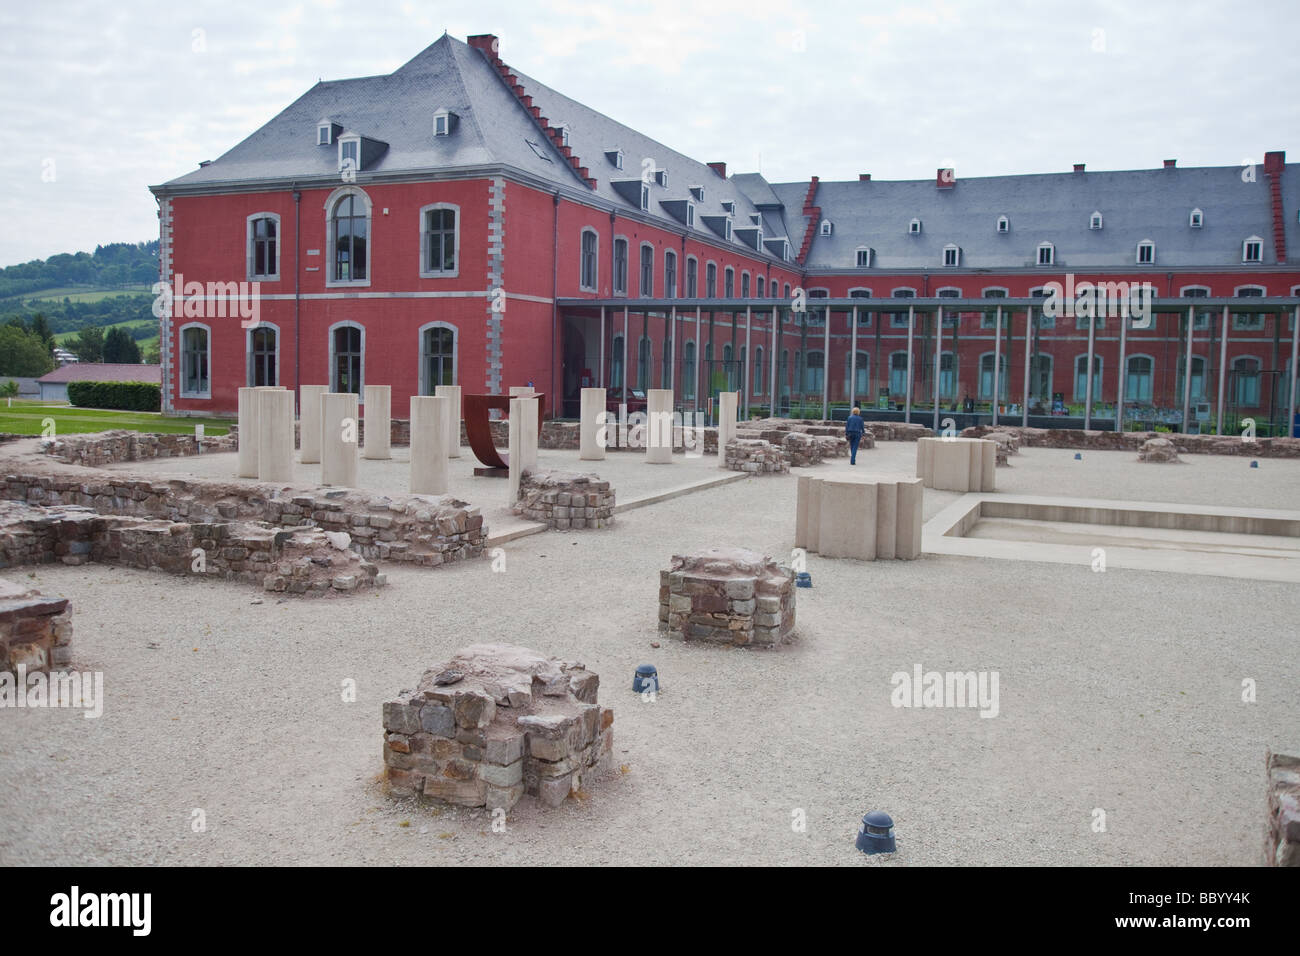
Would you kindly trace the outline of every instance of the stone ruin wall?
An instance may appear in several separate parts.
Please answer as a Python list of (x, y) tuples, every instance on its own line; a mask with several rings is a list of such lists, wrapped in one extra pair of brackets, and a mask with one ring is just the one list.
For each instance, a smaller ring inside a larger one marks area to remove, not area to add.
[(0, 580), (0, 671), (16, 672), (20, 666), (28, 672), (65, 668), (71, 663), (71, 644), (72, 632), (71, 611), (65, 598), (41, 596), (40, 592), (17, 583)]
[(983, 438), (993, 432), (1003, 432), (1018, 436), (1021, 446), (1087, 450), (1113, 450), (1140, 453), (1145, 442), (1154, 439), (1165, 439), (1172, 442), (1177, 453), (1228, 455), (1252, 458), (1300, 458), (1300, 438), (1258, 438), (1252, 442), (1245, 441), (1238, 435), (1208, 435), (1152, 432), (1119, 432), (1070, 429), (1051, 429), (981, 425), (965, 429), (960, 433), (962, 437)]
[(602, 481), (597, 474), (580, 474), (551, 471), (524, 471), (520, 481), (519, 499), (511, 510), (529, 519), (545, 523), (551, 529), (561, 530), (582, 529), (603, 529), (612, 527), (614, 522), (615, 493), (608, 481)]

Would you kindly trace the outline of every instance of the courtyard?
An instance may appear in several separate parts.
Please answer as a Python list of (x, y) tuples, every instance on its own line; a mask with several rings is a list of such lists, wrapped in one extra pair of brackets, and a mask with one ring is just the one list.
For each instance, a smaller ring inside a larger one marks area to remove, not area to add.
[[(0, 577), (71, 599), (77, 668), (105, 672), (103, 717), (87, 721), (77, 709), (8, 710), (1, 725), (0, 861), (56, 864), (769, 864), (946, 865), (950, 864), (1249, 865), (1259, 862), (1264, 816), (1264, 750), (1300, 751), (1294, 692), (1300, 672), (1293, 644), (1300, 604), (1294, 584), (1207, 575), (925, 553), (917, 562), (806, 558), (814, 587), (798, 591), (797, 642), (770, 652), (681, 643), (657, 630), (657, 577), (674, 553), (733, 544), (789, 560), (794, 539), (796, 475), (848, 473), (846, 458), (789, 474), (735, 479), (710, 456), (654, 467), (630, 451), (580, 463), (575, 452), (541, 449), (539, 467), (598, 473), (617, 489), (620, 508), (612, 530), (532, 533), (499, 542), (484, 558), (431, 569), (387, 564), (388, 587), (348, 598), (290, 599), (250, 586), (98, 565), (11, 568)], [(615, 709), (614, 770), (552, 811), (525, 797), (499, 828), (490, 813), (394, 799), (383, 792), (379, 708), (418, 673), (471, 644), (509, 642), (583, 664), (601, 676), (601, 703)], [(1140, 464), (1131, 453), (1033, 447), (997, 470), (997, 493), (1275, 509), (1300, 501), (1300, 460), (1187, 455), (1179, 465)], [(998, 715), (984, 720), (976, 708), (893, 706), (891, 675), (921, 669), (999, 674)], [(451, 493), (481, 507), (493, 537), (506, 527), (504, 480), (472, 477), (468, 448), (452, 462)], [(194, 475), (232, 481), (234, 453), (115, 466), (141, 476)], [(897, 825), (897, 854), (865, 857), (852, 847), (862, 813), (884, 809)], [(860, 454), (858, 470), (902, 477), (914, 474), (916, 444), (882, 441)], [(359, 486), (373, 493), (404, 493), (406, 448), (395, 448), (393, 462), (361, 461)], [(645, 662), (657, 666), (662, 690), (651, 700), (632, 691), (633, 670)], [(926, 489), (926, 521), (962, 496)], [(314, 484), (313, 466), (298, 465), (294, 483)]]

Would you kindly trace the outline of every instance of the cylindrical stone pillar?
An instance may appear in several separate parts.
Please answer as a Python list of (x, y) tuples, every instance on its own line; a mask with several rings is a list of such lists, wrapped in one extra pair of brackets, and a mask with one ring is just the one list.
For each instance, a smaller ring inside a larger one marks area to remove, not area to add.
[[(520, 444), (520, 462), (522, 469), (532, 471), (538, 469), (540, 401), (536, 398), (520, 397), (518, 401), (521, 416), (519, 446)], [(527, 394), (534, 394), (531, 390)]]
[(605, 427), (600, 424), (599, 419), (606, 409), (606, 390), (602, 388), (588, 387), (581, 390), (580, 460), (601, 460), (605, 458), (605, 442), (602, 433)]
[(239, 432), (237, 470), (237, 476), (243, 478), (258, 478), (258, 418), (257, 389), (250, 387), (240, 387), (238, 391), (238, 426)]
[(447, 445), (447, 457), (452, 458), (459, 458), (461, 453), (460, 425), (462, 418), (462, 386), (452, 386), (440, 385), (435, 388), (435, 396), (447, 398), (447, 402), (444, 407), (448, 420), (444, 427), (444, 435)]
[(328, 385), (302, 385), (300, 393), (299, 440), (300, 455), (299, 460), (303, 463), (319, 463), (321, 459), (321, 396), (328, 392)]
[(358, 428), (358, 396), (354, 393), (327, 393), (321, 397), (322, 429), (321, 445), (322, 453), (321, 484), (357, 488), (358, 456), (357, 432)]
[(726, 446), (728, 441), (734, 439), (737, 428), (737, 413), (739, 392), (731, 391), (720, 392), (720, 407), (718, 431), (718, 465), (721, 469), (726, 467)]
[(673, 434), (672, 400), (673, 392), (669, 389), (648, 389), (647, 394), (647, 436), (645, 462), (653, 464), (672, 464)]
[(364, 457), (369, 460), (382, 460), (391, 459), (390, 437), (391, 433), (391, 385), (365, 385), (364, 390), (365, 407), (364, 450)]
[(451, 400), (446, 397), (416, 396), (411, 399), (410, 416), (410, 494), (442, 495), (447, 493), (449, 474), (446, 437), (444, 433), (450, 417), (446, 409)]
[(293, 392), (280, 389), (256, 391), (255, 398), (258, 408), (258, 429), (257, 442), (258, 480), (277, 482), (288, 482), (293, 480), (294, 425), (293, 410), (295, 396)]

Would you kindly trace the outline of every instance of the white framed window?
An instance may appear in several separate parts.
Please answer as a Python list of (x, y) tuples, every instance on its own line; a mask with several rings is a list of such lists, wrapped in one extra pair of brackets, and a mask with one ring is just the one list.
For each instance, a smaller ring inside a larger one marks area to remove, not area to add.
[(640, 247), (640, 280), (639, 293), (641, 297), (653, 297), (654, 293), (653, 283), (654, 277), (654, 246), (649, 243), (642, 243)]
[(615, 148), (605, 150), (605, 156), (608, 162), (616, 168), (620, 170), (624, 168), (624, 153), (622, 149)]
[[(845, 368), (844, 391), (847, 397), (851, 389), (858, 403), (864, 403), (869, 401), (870, 377), (870, 353), (863, 351), (857, 351), (855, 363), (854, 356), (846, 352), (844, 359)], [(856, 381), (852, 380), (856, 375)]]
[[(957, 310), (949, 309), (942, 309), (944, 327), (953, 328), (958, 327), (960, 314)], [(961, 290), (954, 287), (937, 289), (936, 296), (942, 298), (957, 298), (961, 296)]]
[[(1209, 287), (1199, 286), (1185, 286), (1180, 289), (1180, 296), (1190, 298), (1207, 298), (1210, 293)], [(1202, 310), (1194, 313), (1194, 329), (1199, 330), (1209, 329), (1212, 319), (1212, 311)]]
[(598, 279), (598, 262), (599, 238), (595, 229), (591, 227), (586, 227), (581, 230), (580, 245), (580, 288), (586, 291), (596, 291)]
[(180, 379), (180, 398), (211, 399), (211, 331), (208, 325), (201, 323), (187, 323), (179, 329), (181, 358)]
[(752, 374), (752, 388), (754, 394), (763, 394), (764, 388), (764, 348), (760, 345), (755, 348), (753, 369)]
[(910, 222), (908, 228), (908, 233), (914, 235), (919, 235), (922, 231), (922, 221), (918, 218), (913, 218)]
[(729, 299), (734, 297), (735, 287), (735, 270), (729, 266), (725, 268), (724, 277), (724, 297)]
[[(989, 287), (982, 290), (982, 297), (988, 299), (999, 299), (1008, 297), (1008, 289), (1004, 287)], [(986, 310), (981, 313), (980, 324), (980, 329), (995, 329), (997, 324), (995, 311)], [(1004, 315), (1004, 327), (1007, 316)]]
[(454, 204), (440, 202), (427, 205), (420, 209), (420, 222), (421, 256), (420, 277), (425, 278), (453, 278), (458, 276), (459, 228), (460, 224), (459, 207)]
[(724, 239), (728, 241), (732, 240), (732, 220), (728, 218), (724, 220)]
[[(980, 355), (980, 368), (977, 398), (981, 400), (990, 400), (994, 399), (993, 384), (995, 361), (995, 352), (985, 352)], [(1009, 396), (1009, 381), (1007, 355), (1004, 351), (997, 356), (998, 401), (1006, 401)]]
[(369, 286), (373, 264), (370, 249), (372, 206), (369, 196), (360, 187), (346, 186), (334, 190), (326, 200), (327, 234), (326, 287)]
[(247, 383), (249, 387), (274, 386), (279, 385), (279, 329), (277, 325), (260, 320), (256, 325), (247, 330), (246, 344), (247, 366)]
[(1153, 392), (1153, 383), (1154, 359), (1151, 355), (1136, 354), (1126, 357), (1125, 397), (1126, 401), (1151, 403)]
[(650, 195), (648, 185), (642, 184), (641, 191), (641, 198), (640, 207), (644, 212), (649, 210)]
[(761, 299), (765, 297), (765, 277), (761, 275), (756, 277), (756, 297)]
[[(908, 314), (901, 312), (891, 313), (890, 320), (890, 328), (907, 328), (908, 324)], [(907, 299), (916, 297), (916, 289), (909, 287), (899, 287), (892, 290), (891, 297), (897, 299)]]
[(318, 131), (317, 145), (332, 145), (333, 128), (333, 124), (329, 122), (320, 122), (317, 127)]
[(440, 321), (434, 321), (421, 326), (418, 331), (419, 355), (418, 385), (420, 395), (436, 395), (438, 386), (452, 386), (458, 382), (457, 355), (458, 333), (456, 326)]
[(1154, 241), (1147, 239), (1138, 243), (1136, 250), (1136, 264), (1145, 265), (1155, 264), (1155, 245)]
[(1261, 238), (1257, 236), (1252, 236), (1243, 241), (1242, 248), (1242, 261), (1245, 263), (1257, 263), (1262, 262), (1262, 252), (1263, 242)]
[(705, 198), (705, 188), (701, 185), (694, 185), (689, 187), (689, 192), (696, 202), (704, 202)]
[(626, 295), (627, 291), (628, 261), (628, 238), (618, 235), (614, 240), (613, 251), (613, 295)]
[(750, 298), (750, 280), (751, 278), (749, 272), (746, 271), (741, 273), (741, 298)]
[(1092, 230), (1099, 230), (1103, 228), (1103, 217), (1101, 211), (1094, 211), (1091, 215), (1089, 221), (1089, 228)]
[(1239, 408), (1259, 408), (1261, 403), (1260, 372), (1263, 363), (1257, 356), (1239, 356), (1231, 361), (1231, 370), (1233, 382), (1232, 389), (1233, 402)]
[(1009, 233), (1010, 229), (1009, 217), (1003, 215), (998, 218), (996, 226), (997, 233), (1002, 234)]
[(1037, 265), (1041, 266), (1048, 265), (1053, 265), (1055, 260), (1054, 253), (1054, 245), (1049, 242), (1042, 242), (1037, 248)]
[(660, 186), (666, 188), (668, 184), (668, 171), (665, 169), (656, 169), (654, 175), (655, 182)]
[(735, 201), (722, 201), (721, 206), (724, 211), (730, 215), (734, 215), (735, 211)]
[(686, 279), (685, 298), (698, 298), (698, 261), (694, 255), (687, 257), (686, 266)]
[[(1057, 318), (1053, 315), (1048, 315), (1042, 308), (1038, 308), (1036, 315), (1036, 327), (1040, 329), (1049, 328), (1055, 328)], [(1034, 298), (1046, 298), (1048, 294), (1047, 290), (1041, 286), (1030, 290), (1029, 295)]]
[[(889, 390), (891, 395), (901, 398), (906, 394), (908, 377), (908, 351), (895, 351), (890, 354), (890, 369)], [(904, 325), (906, 325), (906, 316), (904, 316)]]
[(822, 220), (820, 224), (820, 235), (824, 237), (828, 237), (832, 235), (833, 231), (833, 225), (831, 221), (827, 220)]
[(360, 137), (356, 135), (348, 135), (338, 138), (338, 167), (340, 171), (346, 170), (361, 171)]
[(688, 202), (686, 208), (686, 224), (690, 227), (694, 227), (695, 223), (695, 205)]
[(717, 298), (717, 264), (711, 261), (706, 264), (706, 285), (705, 298)]
[(247, 280), (263, 282), (276, 281), (280, 279), (279, 247), (280, 215), (270, 212), (258, 212), (248, 216), (246, 222), (247, 246), (247, 260), (246, 264)]
[[(1075, 369), (1073, 397), (1074, 401), (1082, 401), (1086, 399), (1087, 379), (1087, 353), (1077, 355), (1075, 362)], [(1094, 402), (1100, 400), (1102, 376), (1102, 356), (1098, 354), (1093, 354), (1093, 374), (1092, 397)]]
[(674, 250), (666, 249), (664, 255), (664, 297), (669, 298), (675, 298), (677, 294), (677, 255)]
[(445, 136), (450, 134), (452, 127), (452, 114), (446, 109), (436, 111), (433, 115), (433, 127), (435, 136)]
[(869, 268), (872, 263), (872, 258), (873, 250), (869, 247), (859, 247), (855, 253), (855, 265), (859, 268)]
[(329, 326), (330, 386), (332, 391), (338, 393), (350, 392), (364, 397), (364, 372), (365, 328), (355, 321), (342, 321)]
[(960, 265), (960, 248), (954, 244), (946, 244), (943, 250), (943, 265), (946, 267), (955, 267)]
[(566, 124), (559, 124), (556, 128), (558, 132), (559, 146), (566, 147), (570, 145), (570, 127)]
[(1204, 223), (1204, 216), (1201, 209), (1195, 208), (1189, 213), (1189, 227), (1197, 229), (1202, 228)]
[[(1266, 327), (1267, 315), (1263, 313), (1232, 313), (1232, 328), (1236, 331), (1261, 331)], [(1258, 298), (1266, 295), (1266, 287), (1255, 285), (1237, 287), (1234, 291), (1234, 296), (1242, 298)]]

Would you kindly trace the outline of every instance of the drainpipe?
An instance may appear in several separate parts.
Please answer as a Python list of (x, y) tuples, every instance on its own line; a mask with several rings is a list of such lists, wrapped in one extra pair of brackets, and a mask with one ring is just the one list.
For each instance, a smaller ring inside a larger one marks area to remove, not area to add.
[[(553, 194), (553, 233), (552, 322), (550, 407), (552, 418), (557, 418), (557, 406), (564, 399), (556, 394), (556, 349), (558, 336), (559, 322), (557, 299), (558, 291), (558, 209), (560, 202), (560, 194), (558, 190)], [(504, 274), (502, 278), (504, 284)]]
[(301, 302), (300, 281), (301, 277), (300, 258), (300, 215), (301, 191), (293, 183), (292, 194), (295, 205), (295, 227), (294, 272), (294, 320), (295, 352), (294, 373), (295, 401), (298, 406), (298, 414), (301, 415), (300, 396), (300, 306)]

